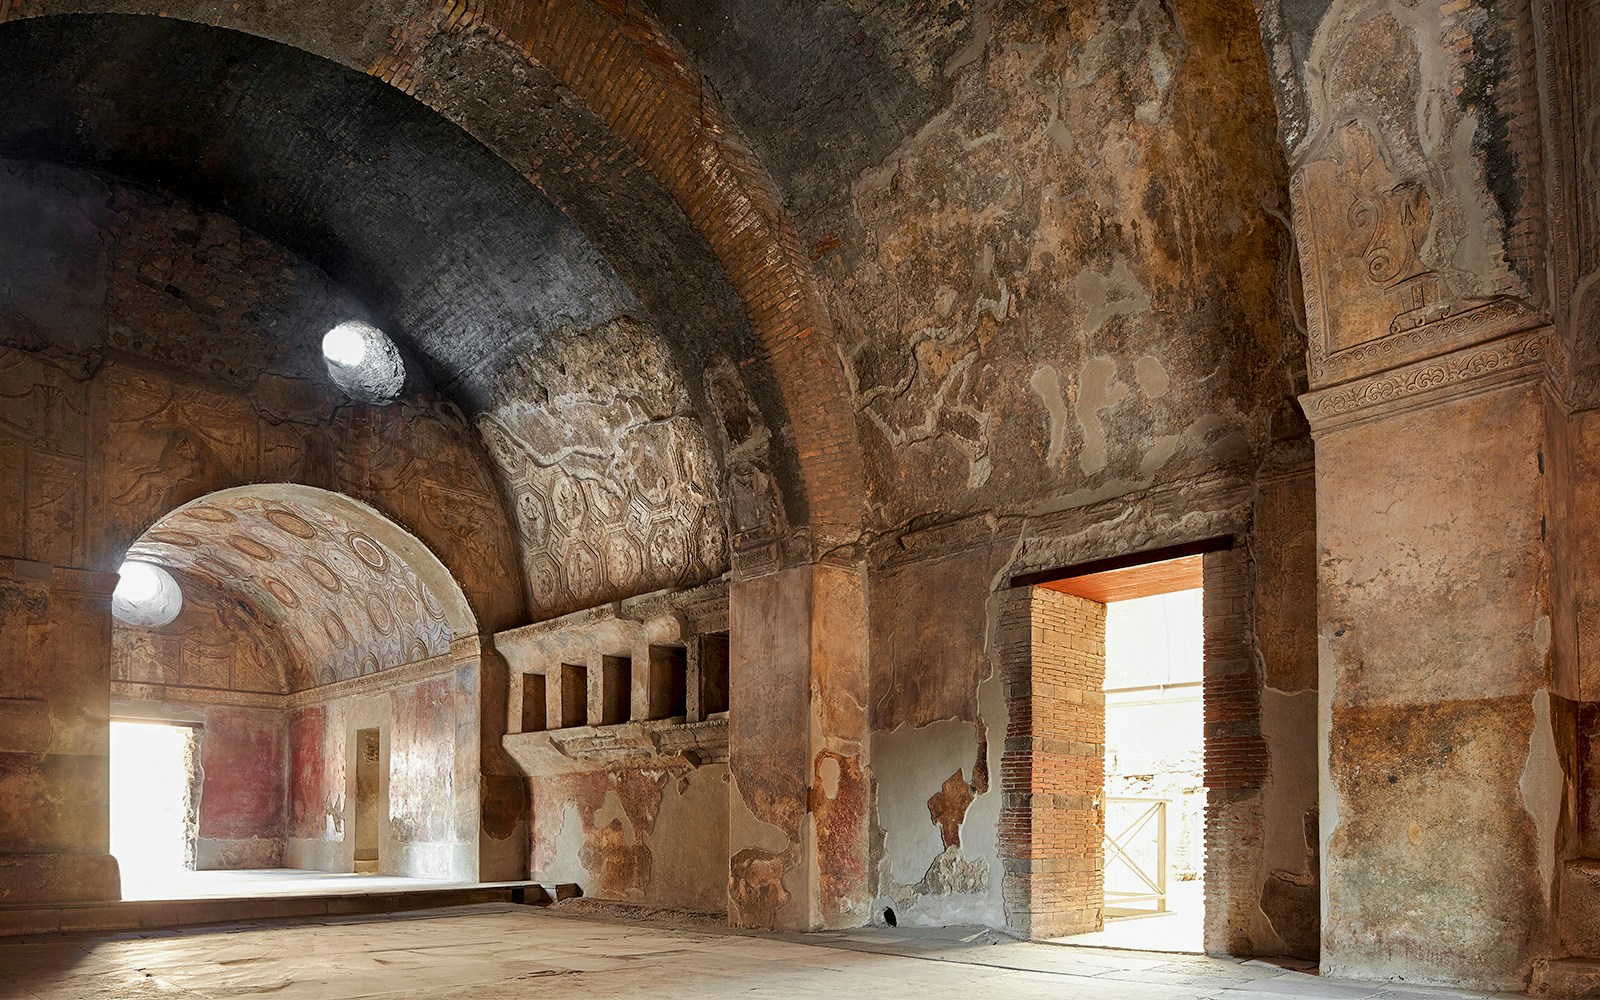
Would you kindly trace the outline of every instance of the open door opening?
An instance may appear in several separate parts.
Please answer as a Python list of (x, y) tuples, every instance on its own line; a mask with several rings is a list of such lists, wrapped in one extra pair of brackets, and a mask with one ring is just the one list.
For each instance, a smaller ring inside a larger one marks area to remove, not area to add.
[[(1202, 554), (1194, 554), (1038, 583), (1030, 600), (1034, 637), (1031, 652), (1035, 702), (1031, 712), (1038, 742), (1031, 756), (1033, 773), (1074, 775), (1071, 787), (1047, 788), (1067, 807), (1033, 833), (1033, 846), (1059, 850), (1089, 876), (1064, 888), (1069, 905), (1056, 933), (1067, 943), (1168, 952), (1203, 952), (1205, 929), (1204, 622)], [(1041, 693), (1060, 690), (1058, 707), (1040, 702)]]
[[(1107, 605), (1106, 640), (1105, 876), (1104, 887), (1106, 933), (1122, 946), (1192, 952), (1203, 951), (1205, 790), (1202, 685), (1202, 590), (1194, 589), (1116, 602)], [(1152, 918), (1129, 924), (1130, 918)]]
[(182, 872), (195, 868), (199, 790), (198, 744), (195, 727), (155, 722), (113, 720), (110, 725), (110, 848), (120, 867), (124, 899), (156, 898)]
[(370, 728), (357, 731), (355, 838), (354, 871), (371, 875), (380, 871), (380, 838), (379, 833), (381, 802), (380, 742), (378, 729)]

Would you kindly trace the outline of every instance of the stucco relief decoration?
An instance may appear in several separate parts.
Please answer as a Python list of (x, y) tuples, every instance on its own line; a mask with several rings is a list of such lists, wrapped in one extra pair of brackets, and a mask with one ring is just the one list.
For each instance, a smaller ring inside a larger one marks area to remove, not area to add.
[(281, 626), (283, 634), (312, 675), (308, 682), (323, 685), (446, 653), (453, 637), (440, 600), (410, 567), (377, 541), (339, 518), (295, 501), (238, 496), (206, 500), (174, 511), (146, 532), (129, 550), (129, 555), (182, 571), (213, 587), (239, 593)]
[(1318, 131), (1307, 141), (1293, 183), (1307, 296), (1312, 380), (1323, 384), (1488, 339), (1530, 323), (1534, 293), (1521, 274), (1525, 249), (1517, 242), (1518, 202), (1493, 182), (1491, 159), (1519, 156), (1518, 137), (1500, 120), (1494, 91), (1479, 93), (1472, 81), (1498, 71), (1495, 32), (1476, 30), (1474, 47), (1448, 46), (1455, 58), (1437, 58), (1436, 47), (1466, 30), (1453, 19), (1468, 14), (1423, 7), (1399, 11), (1363, 0), (1335, 4), (1319, 29), (1311, 54), (1320, 88), (1314, 98)]
[(84, 438), (88, 406), (83, 387), (63, 371), (14, 351), (0, 351), (0, 467), (16, 473), (0, 477), (0, 550), (26, 554), (29, 558), (69, 565), (82, 559), (84, 543)]
[(728, 569), (728, 547), (715, 475), (715, 460), (703, 426), (694, 414), (685, 387), (656, 338), (637, 322), (620, 320), (586, 333), (568, 332), (551, 339), (504, 374), (494, 404), (477, 419), (478, 428), (509, 483), (534, 616), (547, 617), (635, 594), (712, 579)]
[[(1474, 325), (1489, 326), (1495, 318), (1516, 312), (1515, 303), (1457, 298), (1422, 258), (1432, 219), (1432, 202), (1425, 183), (1390, 170), (1374, 132), (1359, 122), (1348, 122), (1339, 132), (1338, 155), (1308, 166), (1301, 180), (1312, 226), (1311, 241), (1316, 300), (1320, 310), (1322, 337), (1312, 345), (1313, 363), (1323, 368), (1378, 358)], [(1406, 342), (1384, 347), (1374, 343), (1400, 337)], [(1326, 309), (1328, 302), (1338, 302), (1338, 309)]]

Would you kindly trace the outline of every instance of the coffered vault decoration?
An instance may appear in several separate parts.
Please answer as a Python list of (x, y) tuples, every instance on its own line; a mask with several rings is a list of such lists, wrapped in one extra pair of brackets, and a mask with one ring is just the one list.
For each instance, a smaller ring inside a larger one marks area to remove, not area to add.
[(493, 405), (475, 421), (508, 484), (535, 617), (548, 617), (647, 591), (702, 582), (727, 571), (729, 557), (713, 451), (685, 387), (658, 340), (644, 324), (624, 318), (586, 332), (562, 331), (540, 348), (517, 359), (501, 377)]
[(231, 492), (195, 500), (163, 517), (134, 543), (128, 556), (163, 565), (211, 588), (235, 594), (246, 617), (273, 622), (305, 669), (303, 674), (289, 673), (289, 687), (301, 689), (366, 675), (447, 652), (454, 634), (445, 607), (454, 595), (442, 594), (390, 546), (379, 540), (370, 526), (301, 499)]

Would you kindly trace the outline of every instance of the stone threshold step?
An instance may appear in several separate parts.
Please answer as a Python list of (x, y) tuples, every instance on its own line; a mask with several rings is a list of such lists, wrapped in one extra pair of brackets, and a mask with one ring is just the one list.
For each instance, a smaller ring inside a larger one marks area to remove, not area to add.
[(150, 930), (208, 924), (276, 919), (375, 914), (503, 902), (543, 906), (578, 894), (576, 885), (525, 882), (434, 888), (255, 897), (93, 902), (0, 906), (0, 938), (43, 934)]
[(1528, 993), (1534, 997), (1557, 998), (1576, 1000), (1593, 1000), (1600, 997), (1600, 960), (1579, 958), (1539, 961), (1535, 965)]

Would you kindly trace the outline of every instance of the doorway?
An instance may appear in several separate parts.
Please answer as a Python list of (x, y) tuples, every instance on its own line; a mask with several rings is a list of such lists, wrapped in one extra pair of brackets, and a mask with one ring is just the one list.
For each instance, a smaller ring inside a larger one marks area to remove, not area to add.
[(110, 849), (120, 867), (124, 899), (159, 897), (164, 886), (195, 865), (200, 780), (197, 731), (194, 726), (147, 721), (113, 720), (110, 724)]
[(1203, 591), (1199, 588), (1111, 602), (1106, 606), (1104, 902), (1105, 924), (1101, 943), (1165, 951), (1201, 952), (1204, 938), (1204, 722), (1202, 696), (1203, 628)]
[(1218, 777), (1207, 760), (1206, 704), (1218, 670), (1232, 670), (1231, 645), (1205, 639), (1214, 624), (1226, 640), (1236, 599), (1226, 585), (1211, 595), (1211, 581), (1231, 582), (1236, 554), (1219, 543), (1201, 543), (1016, 578), (1002, 603), (998, 650), (1008, 696), (1007, 752), (1002, 756), (1002, 782), (1022, 793), (1001, 807), (1001, 852), (1007, 867), (1007, 923), (1030, 938), (1153, 951), (1203, 952), (1207, 931), (1204, 881), (1211, 823), (1206, 794)]
[(356, 795), (354, 872), (374, 875), (380, 871), (380, 836), (379, 832), (381, 804), (381, 749), (378, 728), (358, 729), (356, 739)]

